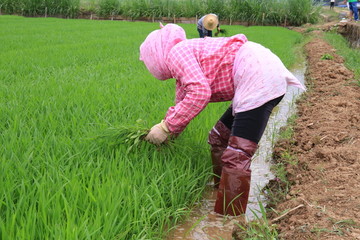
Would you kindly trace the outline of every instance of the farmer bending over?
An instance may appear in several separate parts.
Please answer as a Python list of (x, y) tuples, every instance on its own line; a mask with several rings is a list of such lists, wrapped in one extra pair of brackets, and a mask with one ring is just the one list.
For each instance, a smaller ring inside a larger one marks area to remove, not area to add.
[(169, 108), (164, 119), (158, 124), (152, 127), (145, 140), (157, 145), (164, 142), (171, 136), (176, 136), (182, 132), (192, 119), (196, 117), (210, 102), (232, 101), (232, 103), (210, 132), (208, 141), (211, 146), (212, 161), (215, 175), (221, 178), (215, 177), (215, 184), (219, 188), (214, 211), (220, 214), (239, 215), (245, 213), (247, 204), (250, 185), (251, 172), (250, 167), (252, 157), (257, 149), (258, 143), (263, 133), (273, 108), (281, 101), (289, 85), (304, 89), (302, 85), (285, 67), (279, 58), (268, 49), (256, 43), (248, 41), (245, 35), (239, 34), (231, 37), (186, 39), (185, 31), (179, 26), (174, 24), (169, 24), (150, 33), (140, 47), (140, 58), (154, 77), (160, 80), (164, 80), (172, 78), (176, 78), (176, 105)]
[(206, 36), (212, 37), (212, 31), (215, 29), (217, 29), (217, 35), (220, 31), (220, 27), (218, 17), (217, 15), (211, 13), (204, 16), (199, 19), (197, 25), (197, 29), (199, 33), (200, 38), (204, 38)]

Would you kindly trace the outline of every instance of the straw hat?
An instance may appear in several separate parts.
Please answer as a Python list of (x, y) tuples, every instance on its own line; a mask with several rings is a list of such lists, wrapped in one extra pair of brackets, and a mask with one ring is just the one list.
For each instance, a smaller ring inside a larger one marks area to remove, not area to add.
[(204, 28), (210, 31), (214, 30), (218, 25), (219, 21), (217, 16), (214, 14), (208, 14), (204, 17), (203, 22), (203, 24)]

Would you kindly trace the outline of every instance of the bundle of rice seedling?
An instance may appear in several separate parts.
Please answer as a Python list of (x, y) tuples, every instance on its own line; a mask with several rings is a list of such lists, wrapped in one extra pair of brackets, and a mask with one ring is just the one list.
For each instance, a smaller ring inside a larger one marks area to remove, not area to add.
[(220, 29), (220, 31), (217, 31), (215, 34), (215, 36), (219, 36), (220, 33), (220, 36), (227, 36), (228, 34), (227, 30), (225, 29)]
[(227, 34), (227, 30), (225, 29), (220, 29), (220, 33), (227, 35), (225, 34)]
[(92, 138), (93, 140), (97, 141), (98, 144), (105, 145), (112, 147), (115, 147), (121, 145), (125, 145), (128, 147), (127, 152), (128, 152), (137, 147), (138, 147), (150, 130), (145, 125), (142, 119), (137, 120), (135, 125), (128, 125), (112, 126)]
[[(145, 126), (145, 121), (138, 119), (135, 125), (127, 125), (111, 126), (94, 136), (89, 139), (92, 140), (96, 140), (97, 145), (104, 146), (112, 148), (115, 148), (121, 145), (125, 145), (127, 148), (127, 153), (137, 148), (140, 148), (142, 143), (147, 141), (145, 141), (146, 135), (150, 132), (149, 128)], [(177, 144), (174, 141), (174, 137), (170, 137), (163, 144), (156, 146), (157, 151), (165, 148), (164, 147), (170, 151), (182, 146)]]

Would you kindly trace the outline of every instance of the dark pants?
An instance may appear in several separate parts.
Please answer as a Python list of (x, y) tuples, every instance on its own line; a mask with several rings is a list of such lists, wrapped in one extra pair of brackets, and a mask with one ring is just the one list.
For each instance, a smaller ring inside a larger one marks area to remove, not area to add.
[(235, 114), (235, 116), (232, 115), (232, 107), (229, 107), (220, 119), (220, 120), (227, 128), (231, 129), (231, 135), (239, 137), (258, 143), (260, 140), (266, 127), (268, 121), (273, 109), (282, 99), (284, 95), (272, 100), (257, 108), (244, 112), (240, 112)]
[(330, 9), (333, 9), (335, 4), (335, 2), (330, 2)]
[(212, 37), (212, 31), (205, 31), (205, 32), (201, 29), (197, 28), (197, 29), (199, 33), (200, 38), (204, 38), (206, 36)]
[(349, 7), (352, 12), (353, 12), (354, 20), (358, 21), (359, 19), (358, 11), (357, 6), (357, 2), (349, 2)]

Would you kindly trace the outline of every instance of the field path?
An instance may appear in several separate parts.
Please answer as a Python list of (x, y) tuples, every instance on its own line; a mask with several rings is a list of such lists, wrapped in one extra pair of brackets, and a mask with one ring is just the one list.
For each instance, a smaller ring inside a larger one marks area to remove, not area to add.
[[(287, 166), (289, 180), (294, 183), (286, 197), (286, 201), (276, 206), (276, 211), (283, 212), (301, 205), (305, 205), (288, 214), (276, 222), (282, 239), (327, 239), (360, 239), (360, 87), (351, 82), (354, 74), (343, 65), (343, 59), (336, 54), (336, 50), (320, 37), (316, 37), (305, 46), (308, 63), (307, 76), (308, 93), (298, 104), (299, 117), (296, 121), (295, 128), (295, 137), (290, 141), (280, 141), (275, 149), (277, 155), (284, 151), (290, 151), (297, 159), (297, 164)], [(325, 60), (321, 58), (332, 55), (333, 59)], [(317, 31), (318, 36), (322, 33)]]

